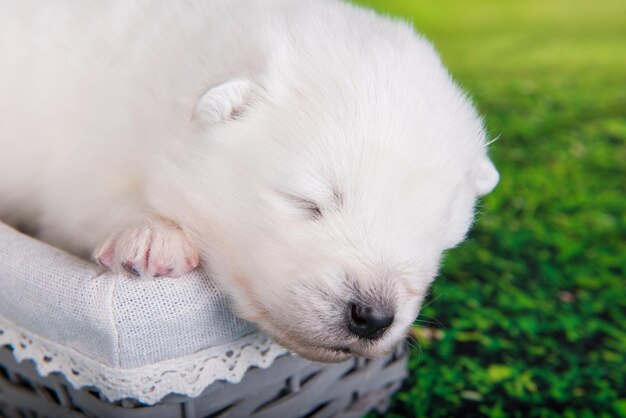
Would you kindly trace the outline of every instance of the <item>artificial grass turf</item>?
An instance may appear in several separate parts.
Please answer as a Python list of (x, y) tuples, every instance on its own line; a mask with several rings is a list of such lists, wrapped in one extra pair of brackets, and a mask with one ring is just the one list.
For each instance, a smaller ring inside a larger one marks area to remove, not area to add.
[(359, 0), (360, 4), (413, 21), (418, 30), (432, 40), (454, 77), (470, 93), (485, 118), (490, 137), (499, 138), (490, 149), (502, 179), (496, 190), (480, 202), (478, 220), (466, 243), (448, 253), (416, 328), (420, 345), (412, 348), (410, 375), (386, 416), (594, 417), (626, 416), (626, 175), (626, 1), (485, 1)]

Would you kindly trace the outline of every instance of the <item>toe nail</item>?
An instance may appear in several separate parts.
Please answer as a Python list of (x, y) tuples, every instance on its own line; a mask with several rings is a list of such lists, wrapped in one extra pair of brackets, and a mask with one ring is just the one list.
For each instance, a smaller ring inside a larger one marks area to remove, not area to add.
[(110, 266), (106, 263), (105, 262), (102, 257), (99, 257), (95, 259), (98, 264), (99, 265), (108, 269)]
[(137, 270), (132, 262), (125, 262), (121, 264), (124, 269), (125, 270), (129, 273), (135, 275), (135, 276), (139, 276), (140, 274), (138, 270)]
[(169, 276), (173, 271), (173, 268), (168, 268), (166, 269), (158, 269), (154, 276), (155, 277)]

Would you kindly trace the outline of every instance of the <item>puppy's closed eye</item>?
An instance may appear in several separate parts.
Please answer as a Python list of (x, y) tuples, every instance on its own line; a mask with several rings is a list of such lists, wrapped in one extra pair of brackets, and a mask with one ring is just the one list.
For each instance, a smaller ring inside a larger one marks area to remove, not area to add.
[(293, 195), (288, 195), (287, 197), (289, 201), (293, 203), (303, 210), (311, 219), (322, 219), (323, 215), (321, 207), (317, 203), (312, 200)]

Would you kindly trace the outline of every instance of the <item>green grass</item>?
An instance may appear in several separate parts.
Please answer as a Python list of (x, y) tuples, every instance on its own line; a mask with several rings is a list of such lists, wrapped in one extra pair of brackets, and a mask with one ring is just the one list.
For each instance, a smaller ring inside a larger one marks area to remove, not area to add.
[(485, 117), (490, 136), (500, 138), (492, 146), (492, 156), (502, 176), (498, 188), (481, 202), (478, 222), (466, 243), (449, 252), (430, 298), (416, 326), (420, 347), (412, 348), (409, 377), (386, 416), (594, 417), (626, 416), (626, 119), (626, 1), (495, 1), (358, 0), (362, 4), (413, 21), (419, 31), (432, 40), (455, 78), (468, 90)]

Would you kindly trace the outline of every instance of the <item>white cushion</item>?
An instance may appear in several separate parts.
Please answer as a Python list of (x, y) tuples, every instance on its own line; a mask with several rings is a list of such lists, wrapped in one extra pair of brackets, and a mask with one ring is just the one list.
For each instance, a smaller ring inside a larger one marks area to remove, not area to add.
[[(141, 368), (159, 363), (168, 364), (174, 359), (186, 358), (203, 351), (216, 357), (216, 348), (232, 356), (232, 347), (242, 347), (242, 341), (262, 341), (255, 346), (264, 356), (269, 347), (274, 357), (285, 352), (257, 333), (253, 325), (234, 316), (229, 310), (226, 298), (215, 286), (212, 280), (200, 272), (195, 272), (180, 278), (138, 279), (110, 273), (96, 265), (34, 239), (0, 223), (0, 323), (5, 329), (0, 334), (0, 344), (10, 342), (9, 336), (29, 335), (27, 342), (34, 339), (72, 354), (74, 363), (78, 357), (90, 364), (91, 373), (97, 373), (93, 365), (101, 365), (104, 371), (132, 369), (141, 376)], [(238, 380), (249, 365), (244, 361), (238, 366), (239, 376), (212, 376), (233, 381)], [(267, 367), (274, 358), (266, 358), (262, 366)], [(130, 394), (123, 391), (112, 396), (117, 397)], [(81, 379), (81, 384), (90, 384)]]

